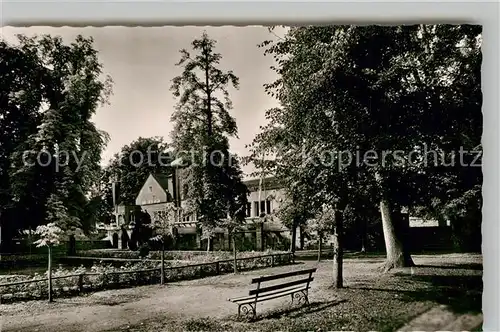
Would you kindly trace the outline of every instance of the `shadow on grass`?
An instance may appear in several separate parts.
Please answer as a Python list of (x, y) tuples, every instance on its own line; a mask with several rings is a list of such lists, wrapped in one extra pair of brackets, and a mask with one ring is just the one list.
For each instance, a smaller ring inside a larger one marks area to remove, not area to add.
[(371, 291), (391, 292), (401, 295), (402, 301), (415, 302), (431, 301), (440, 304), (447, 305), (450, 310), (458, 314), (471, 313), (480, 313), (482, 309), (482, 291), (483, 289), (482, 276), (435, 275), (395, 275), (399, 280), (401, 284), (405, 283), (410, 284), (414, 283), (419, 284), (424, 283), (427, 287), (414, 290), (396, 289), (389, 289), (366, 287), (352, 287), (352, 289), (359, 289)]
[(332, 300), (334, 301), (318, 302), (312, 301), (309, 305), (288, 307), (287, 309), (279, 308), (269, 311), (257, 316), (253, 321), (267, 320), (274, 319), (279, 319), (285, 316), (289, 318), (296, 318), (307, 315), (311, 313), (318, 312), (328, 308), (332, 307), (341, 303), (347, 302), (347, 300)]
[(332, 300), (334, 301), (318, 302), (314, 301), (309, 303), (309, 305), (304, 305), (300, 306), (296, 305), (290, 305), (285, 307), (281, 306), (275, 309), (270, 310), (262, 313), (257, 312), (257, 316), (254, 318), (248, 318), (240, 317), (239, 319), (237, 315), (231, 316), (230, 320), (234, 322), (249, 322), (253, 323), (264, 320), (268, 320), (279, 319), (285, 317), (295, 319), (312, 313), (319, 312), (328, 308), (332, 307), (341, 303), (347, 302), (347, 300)]
[(483, 269), (483, 264), (479, 263), (469, 263), (467, 264), (463, 264), (443, 265), (425, 265), (417, 264), (416, 268), (417, 267), (426, 268), (435, 268), (442, 269), (457, 270), (462, 269), (478, 271), (482, 271)]

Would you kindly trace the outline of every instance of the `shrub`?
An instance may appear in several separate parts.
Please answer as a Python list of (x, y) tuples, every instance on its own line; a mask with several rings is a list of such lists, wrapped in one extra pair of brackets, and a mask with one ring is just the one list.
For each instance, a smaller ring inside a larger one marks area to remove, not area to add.
[[(53, 271), (53, 294), (58, 297), (75, 295), (82, 291), (94, 291), (98, 290), (156, 283), (160, 281), (160, 261), (143, 260), (138, 262), (128, 262), (119, 267), (113, 266), (113, 264), (100, 262), (96, 263), (87, 269), (83, 266), (75, 267), (70, 269), (64, 268), (60, 265)], [(165, 275), (167, 281), (177, 281), (203, 277), (217, 274), (217, 266), (216, 261), (224, 261), (219, 263), (219, 273), (230, 273), (234, 270), (231, 252), (213, 252), (205, 255), (190, 255), (186, 253), (179, 255), (184, 260), (171, 260), (165, 262), (166, 266)], [(46, 275), (36, 273), (31, 276), (24, 275), (18, 276), (6, 276), (1, 278), (0, 284), (32, 280), (40, 280), (40, 281), (18, 285), (6, 286), (0, 286), (0, 302), (9, 302), (22, 300), (43, 299), (47, 297), (48, 291)], [(259, 252), (245, 252), (239, 254), (239, 258), (249, 258), (238, 260), (238, 270), (247, 270), (270, 266), (272, 257), (258, 257), (251, 259), (253, 257), (263, 255)], [(290, 256), (274, 256), (274, 265), (290, 264)], [(158, 269), (154, 271), (139, 272), (152, 269)], [(185, 266), (194, 264), (204, 264), (196, 266)], [(269, 254), (277, 252), (268, 251), (264, 254)], [(191, 258), (195, 257), (196, 261)]]
[[(189, 261), (192, 263), (196, 263), (213, 262), (219, 260), (228, 260), (233, 258), (233, 253), (229, 251), (214, 251), (210, 252), (198, 251), (165, 251), (165, 259), (170, 260)], [(86, 257), (110, 258), (133, 259), (140, 259), (141, 257), (139, 251), (113, 250), (88, 250), (90, 251), (81, 252), (79, 256)], [(267, 250), (264, 252), (246, 251), (237, 253), (239, 258), (246, 257), (250, 257), (270, 254), (273, 253), (282, 253), (287, 251), (281, 251)], [(161, 251), (150, 251), (148, 255), (144, 258), (155, 260), (159, 260), (161, 257)]]
[(144, 258), (148, 256), (151, 249), (148, 243), (145, 243), (140, 246), (138, 252), (139, 250), (139, 257)]

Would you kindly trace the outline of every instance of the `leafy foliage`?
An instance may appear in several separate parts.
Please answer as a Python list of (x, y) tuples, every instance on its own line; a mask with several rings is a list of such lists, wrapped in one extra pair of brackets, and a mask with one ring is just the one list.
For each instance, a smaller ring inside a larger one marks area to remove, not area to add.
[(266, 91), (280, 102), (280, 107), (267, 110), (266, 115), (269, 122), (257, 136), (252, 146), (254, 161), (263, 154), (274, 155), (273, 161), (260, 166), (271, 168), (289, 190), (292, 210), (292, 216), (302, 211), (315, 211), (324, 203), (333, 202), (344, 209), (349, 202), (388, 200), (391, 213), (400, 210), (402, 206), (432, 208), (440, 214), (449, 208), (455, 210), (455, 200), (475, 193), (473, 201), (477, 202), (481, 180), (479, 168), (458, 165), (456, 154), (454, 167), (447, 167), (440, 164), (423, 162), (427, 153), (421, 148), (425, 145), (449, 158), (461, 147), (480, 148), (481, 120), (480, 63), (481, 27), (468, 25), (346, 26), (326, 26), (292, 27), (278, 41), (265, 41), (261, 46), (265, 47), (265, 53), (276, 58), (278, 79), (266, 86)]
[(61, 37), (41, 36), (30, 38), (20, 35), (17, 43), (11, 45), (4, 42), (0, 44), (2, 72), (9, 73), (2, 77), (0, 115), (0, 126), (5, 134), (0, 145), (0, 178), (2, 182), (1, 204), (7, 211), (1, 216), (9, 221), (11, 235), (17, 229), (35, 228), (39, 225), (50, 222), (57, 222), (60, 227), (69, 229), (75, 227), (88, 230), (91, 222), (85, 215), (89, 201), (86, 195), (98, 180), (101, 153), (109, 138), (107, 134), (99, 130), (91, 120), (100, 104), (106, 103), (111, 91), (112, 79), (103, 75), (102, 65), (98, 59), (98, 52), (93, 48), (93, 39), (79, 36), (70, 44), (65, 44)]
[(159, 241), (165, 243), (169, 237), (174, 237), (173, 228), (173, 224), (178, 218), (179, 212), (177, 208), (173, 204), (169, 204), (166, 208), (157, 212), (155, 218), (150, 225), (153, 231), (153, 235), (150, 239), (154, 241)]
[(148, 138), (140, 137), (138, 139), (122, 147), (120, 153), (115, 154), (109, 164), (103, 171), (103, 178), (106, 182), (105, 186), (106, 200), (111, 207), (112, 205), (112, 195), (110, 183), (113, 179), (119, 179), (119, 191), (117, 205), (121, 202), (128, 204), (135, 204), (135, 200), (142, 186), (150, 174), (159, 174), (172, 175), (172, 169), (169, 164), (174, 160), (167, 144), (161, 137), (152, 137)]
[(54, 223), (50, 223), (46, 225), (41, 225), (37, 227), (34, 233), (40, 237), (40, 238), (33, 243), (38, 247), (47, 246), (55, 246), (59, 245), (61, 241), (61, 237), (64, 235), (63, 230)]
[(181, 58), (177, 65), (183, 68), (181, 75), (173, 78), (171, 90), (178, 101), (172, 120), (175, 124), (172, 134), (174, 150), (178, 153), (191, 152), (191, 159), (182, 174), (186, 180), (182, 188), (187, 205), (186, 213), (196, 213), (204, 228), (204, 233), (210, 235), (215, 227), (228, 216), (241, 220), (244, 212), (240, 207), (246, 205), (247, 190), (241, 180), (242, 174), (237, 158), (230, 153), (228, 137), (236, 136), (237, 132), (236, 122), (229, 112), (232, 108), (228, 87), (238, 88), (239, 80), (231, 70), (226, 72), (218, 68), (223, 55), (215, 52), (215, 43), (205, 32), (199, 39), (195, 39), (192, 43), (193, 54), (184, 49), (180, 50)]

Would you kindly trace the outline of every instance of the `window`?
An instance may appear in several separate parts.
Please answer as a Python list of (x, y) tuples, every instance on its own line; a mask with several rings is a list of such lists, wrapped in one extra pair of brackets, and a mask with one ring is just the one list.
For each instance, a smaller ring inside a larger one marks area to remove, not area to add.
[(156, 201), (156, 197), (154, 194), (152, 197), (152, 202), (154, 203), (158, 203)]
[(254, 202), (254, 217), (258, 217), (259, 215), (259, 202)]
[(246, 208), (246, 217), (251, 217), (251, 203), (247, 203)]
[(135, 222), (135, 217), (134, 213), (130, 213), (129, 217), (129, 221), (131, 222)]
[[(263, 214), (271, 214), (272, 210), (271, 200), (264, 200), (266, 201), (254, 202), (254, 217), (260, 217), (262, 213)], [(247, 214), (249, 217), (249, 207), (247, 204)]]
[(151, 193), (153, 190), (152, 191), (153, 187), (151, 186), (149, 186), (149, 192)]

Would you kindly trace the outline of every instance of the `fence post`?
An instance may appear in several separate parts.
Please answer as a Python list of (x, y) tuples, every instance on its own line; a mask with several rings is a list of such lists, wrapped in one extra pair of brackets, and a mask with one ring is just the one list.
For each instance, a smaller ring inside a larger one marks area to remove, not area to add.
[(274, 259), (274, 255), (271, 255), (271, 267), (274, 267), (275, 263)]
[(200, 265), (200, 278), (204, 277), (203, 276), (203, 265)]
[(218, 260), (216, 263), (216, 275), (219, 275), (220, 273), (220, 265)]
[(84, 274), (80, 274), (79, 276), (78, 283), (79, 292), (82, 293), (83, 293), (83, 280)]

